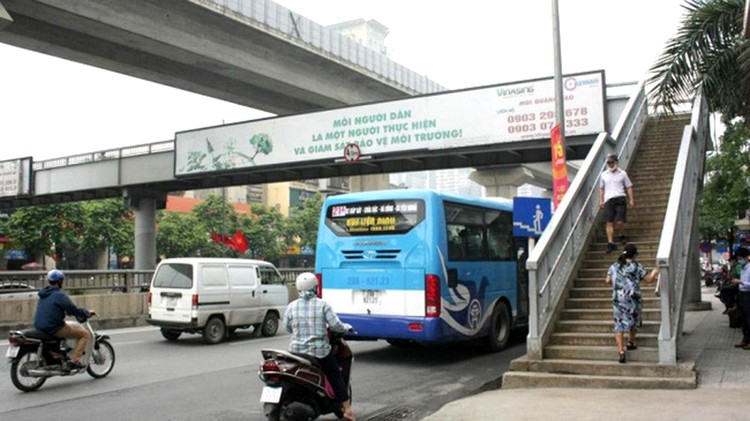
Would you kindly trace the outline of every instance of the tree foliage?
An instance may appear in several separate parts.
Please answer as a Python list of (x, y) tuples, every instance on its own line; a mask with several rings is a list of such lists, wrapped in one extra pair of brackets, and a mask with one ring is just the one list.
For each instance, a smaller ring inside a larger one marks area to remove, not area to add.
[(96, 250), (104, 247), (113, 246), (117, 254), (126, 255), (133, 255), (134, 251), (134, 216), (132, 211), (122, 200), (116, 199), (101, 200), (82, 202), (81, 207), (85, 219), (81, 241), (81, 248), (85, 250)]
[(648, 82), (653, 85), (649, 94), (656, 107), (672, 112), (679, 102), (692, 100), (697, 93), (702, 91), (712, 111), (721, 111), (724, 115), (745, 117), (745, 122), (750, 122), (750, 41), (744, 39), (742, 34), (745, 0), (686, 0), (684, 7), (686, 12), (675, 37), (669, 40), (664, 51), (651, 70), (652, 75)]
[(249, 245), (247, 253), (249, 257), (271, 261), (275, 261), (285, 250), (282, 238), (284, 219), (283, 215), (275, 208), (256, 204), (251, 207), (253, 215), (243, 220), (243, 229)]
[(208, 252), (212, 242), (208, 236), (204, 227), (199, 224), (198, 219), (194, 214), (187, 214), (174, 212), (170, 212), (162, 210), (157, 213), (157, 228), (156, 241), (157, 253), (161, 258), (172, 257), (186, 257), (206, 255), (207, 256), (216, 256), (221, 254), (215, 254), (215, 250)]
[(720, 144), (719, 150), (707, 159), (706, 168), (706, 180), (699, 208), (699, 229), (703, 237), (707, 239), (722, 238), (728, 228), (732, 226), (735, 220), (744, 217), (750, 206), (750, 129), (741, 121), (735, 121), (728, 124)]
[(8, 222), (7, 227), (9, 237), (19, 244), (29, 253), (36, 258), (45, 255), (57, 253), (59, 258), (63, 248), (80, 248), (85, 230), (86, 219), (81, 202), (52, 205), (34, 206), (18, 209), (12, 214)]
[(292, 209), (289, 216), (285, 230), (285, 236), (290, 245), (294, 242), (298, 242), (303, 247), (307, 246), (315, 249), (317, 242), (317, 236), (319, 220), (323, 201), (321, 194), (319, 192), (313, 196), (304, 199), (301, 205)]

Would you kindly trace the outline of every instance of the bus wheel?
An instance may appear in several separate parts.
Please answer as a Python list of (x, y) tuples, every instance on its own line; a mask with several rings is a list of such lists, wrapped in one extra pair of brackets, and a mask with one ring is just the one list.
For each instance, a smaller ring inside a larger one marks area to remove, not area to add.
[(508, 346), (511, 330), (511, 320), (510, 311), (506, 303), (501, 301), (496, 304), (492, 314), (490, 331), (488, 343), (489, 349), (493, 352), (501, 351)]

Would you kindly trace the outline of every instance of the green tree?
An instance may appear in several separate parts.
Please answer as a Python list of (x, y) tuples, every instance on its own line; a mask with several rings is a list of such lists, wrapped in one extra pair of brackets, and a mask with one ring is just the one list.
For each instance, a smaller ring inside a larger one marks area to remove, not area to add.
[(219, 195), (210, 195), (206, 200), (199, 204), (193, 209), (193, 213), (196, 217), (198, 221), (207, 231), (207, 236), (209, 232), (221, 234), (233, 234), (239, 227), (239, 216), (235, 208), (231, 205), (227, 203)]
[(211, 241), (206, 230), (199, 222), (195, 215), (164, 211), (162, 209), (157, 216), (157, 226), (158, 226), (156, 238), (157, 253), (161, 258), (200, 256), (215, 256), (221, 254), (205, 254), (207, 250), (211, 248)]
[(651, 70), (652, 75), (648, 82), (653, 85), (649, 93), (653, 103), (658, 107), (671, 112), (680, 101), (691, 100), (700, 89), (707, 100), (712, 111), (719, 111), (728, 116), (743, 116), (746, 123), (750, 123), (750, 41), (746, 40), (742, 35), (744, 9), (746, 0), (686, 0), (684, 7), (686, 12), (675, 37), (669, 40), (663, 53)]
[(750, 129), (741, 121), (736, 121), (728, 124), (720, 144), (719, 150), (707, 159), (706, 168), (706, 179), (699, 209), (699, 229), (703, 238), (710, 239), (721, 238), (725, 235), (727, 228), (731, 227), (736, 219), (744, 217), (745, 213), (750, 207)]
[(284, 231), (284, 235), (289, 246), (298, 241), (300, 246), (308, 246), (315, 249), (317, 241), (317, 237), (318, 227), (323, 200), (321, 193), (316, 194), (303, 200), (302, 204), (291, 209)]
[(83, 233), (80, 246), (85, 250), (96, 250), (106, 247), (113, 246), (117, 254), (128, 255), (134, 255), (134, 218), (132, 210), (119, 199), (107, 199), (84, 202), (81, 205), (86, 219), (83, 226)]
[(62, 248), (79, 248), (86, 221), (82, 204), (78, 202), (51, 205), (33, 206), (17, 209), (11, 216), (7, 226), (9, 237), (19, 244), (36, 259), (44, 255), (51, 254), (52, 248), (59, 258), (62, 258)]
[(243, 225), (242, 230), (247, 238), (249, 247), (247, 253), (250, 257), (260, 259), (271, 261), (276, 261), (284, 251), (282, 228), (284, 224), (284, 216), (275, 208), (256, 204), (251, 207), (253, 215), (243, 219)]

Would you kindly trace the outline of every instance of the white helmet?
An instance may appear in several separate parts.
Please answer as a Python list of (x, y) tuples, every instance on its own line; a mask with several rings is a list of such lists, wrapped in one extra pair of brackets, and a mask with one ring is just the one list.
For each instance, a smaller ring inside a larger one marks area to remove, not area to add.
[(297, 276), (296, 281), (296, 286), (297, 290), (301, 292), (306, 291), (313, 291), (317, 288), (318, 284), (317, 278), (315, 274), (310, 272), (304, 272)]

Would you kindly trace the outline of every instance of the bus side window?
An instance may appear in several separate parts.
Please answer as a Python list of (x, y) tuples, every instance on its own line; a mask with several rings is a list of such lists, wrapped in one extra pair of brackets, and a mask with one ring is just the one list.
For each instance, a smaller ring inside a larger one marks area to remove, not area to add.
[(500, 260), (509, 260), (514, 258), (513, 254), (512, 239), (512, 218), (509, 214), (493, 211), (489, 211), (486, 216), (488, 223), (487, 231), (488, 239), (488, 249), (490, 258)]
[(448, 258), (450, 260), (460, 260), (465, 257), (464, 248), (460, 234), (460, 232), (464, 227), (460, 225), (447, 225)]

